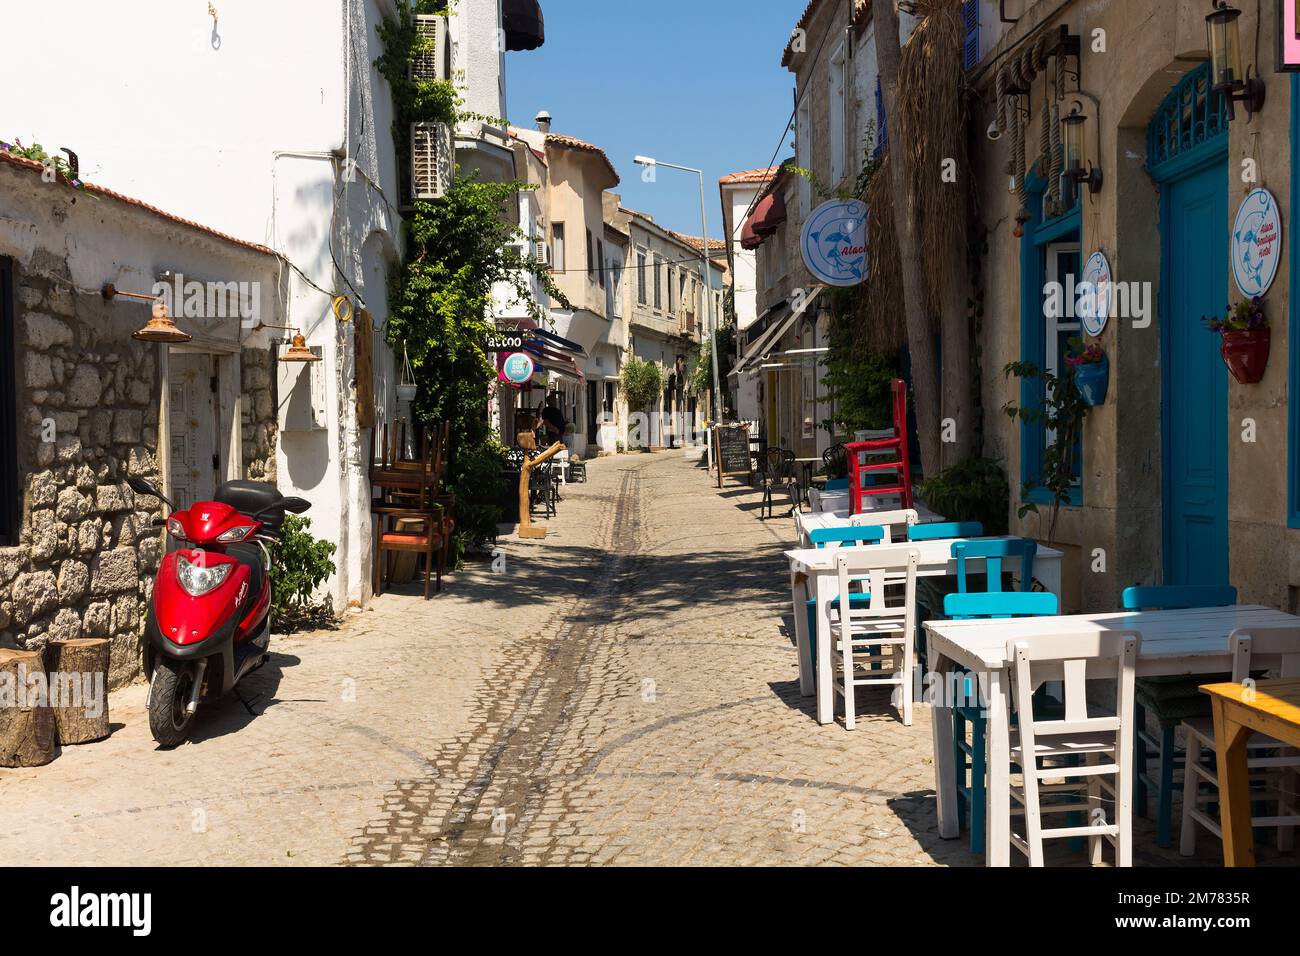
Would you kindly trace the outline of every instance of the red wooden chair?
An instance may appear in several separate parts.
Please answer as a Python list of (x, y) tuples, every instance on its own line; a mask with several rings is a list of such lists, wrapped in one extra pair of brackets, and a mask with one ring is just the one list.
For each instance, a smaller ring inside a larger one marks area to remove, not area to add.
[[(896, 495), (901, 499), (900, 509), (912, 509), (913, 497), (907, 422), (907, 388), (904, 380), (896, 379), (891, 383), (893, 414), (893, 436), (864, 442), (847, 443), (845, 448), (850, 468), (851, 515), (864, 512), (863, 502), (866, 498)], [(891, 471), (897, 477), (894, 484), (868, 485), (866, 481), (868, 476)]]

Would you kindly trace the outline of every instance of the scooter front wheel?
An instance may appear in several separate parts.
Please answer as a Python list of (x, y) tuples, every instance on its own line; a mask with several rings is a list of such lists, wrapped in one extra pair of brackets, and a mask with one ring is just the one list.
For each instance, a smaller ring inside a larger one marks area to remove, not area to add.
[(194, 690), (195, 670), (194, 665), (161, 657), (156, 663), (149, 700), (149, 722), (153, 737), (161, 746), (168, 747), (179, 745), (187, 738), (195, 715), (188, 711), (188, 704)]

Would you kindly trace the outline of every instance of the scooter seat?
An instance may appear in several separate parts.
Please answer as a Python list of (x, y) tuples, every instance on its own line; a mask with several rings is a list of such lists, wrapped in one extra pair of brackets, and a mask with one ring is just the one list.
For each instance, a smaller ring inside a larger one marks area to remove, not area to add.
[(260, 595), (264, 585), (265, 571), (263, 567), (261, 550), (257, 545), (242, 543), (228, 545), (226, 551), (227, 555), (249, 569), (249, 590), (244, 602), (244, 607), (251, 607)]
[(283, 500), (283, 496), (274, 485), (268, 483), (239, 479), (224, 482), (217, 490), (213, 500), (229, 505), (242, 514), (252, 517), (264, 509), (269, 509), (258, 518), (269, 531), (278, 532), (284, 520), (284, 509), (275, 507)]

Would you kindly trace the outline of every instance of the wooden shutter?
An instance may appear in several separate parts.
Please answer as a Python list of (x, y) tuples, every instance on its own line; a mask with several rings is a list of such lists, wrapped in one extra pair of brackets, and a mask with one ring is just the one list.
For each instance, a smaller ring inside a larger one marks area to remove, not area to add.
[(373, 349), (373, 327), (370, 313), (363, 309), (357, 309), (354, 332), (355, 352), (355, 365), (354, 376), (357, 407), (356, 412), (358, 428), (373, 428), (375, 424), (375, 403)]

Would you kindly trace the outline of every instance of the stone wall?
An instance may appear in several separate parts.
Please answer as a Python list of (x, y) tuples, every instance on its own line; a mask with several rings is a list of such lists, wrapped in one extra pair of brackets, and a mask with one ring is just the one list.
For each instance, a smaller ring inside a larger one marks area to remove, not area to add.
[(158, 416), (157, 347), (134, 341), (129, 334), (146, 316), (147, 310), (115, 307), (98, 296), (76, 293), (56, 262), (46, 271), (16, 270), (17, 308), (15, 331), (18, 462), (23, 481), (22, 522), (19, 545), (0, 549), (0, 644), (39, 648), (51, 640), (87, 636), (111, 638), (110, 685), (120, 685), (138, 674), (143, 613), (162, 548), (158, 531), (149, 525), (160, 504), (135, 497), (123, 482), (128, 475), (157, 479)]
[(240, 359), (243, 396), (241, 418), (242, 453), (245, 478), (276, 483), (276, 449), (278, 434), (278, 423), (274, 348), (246, 348), (242, 350)]

